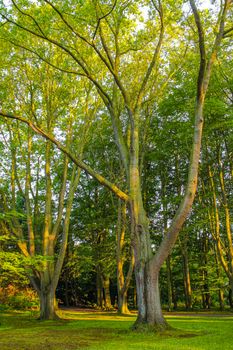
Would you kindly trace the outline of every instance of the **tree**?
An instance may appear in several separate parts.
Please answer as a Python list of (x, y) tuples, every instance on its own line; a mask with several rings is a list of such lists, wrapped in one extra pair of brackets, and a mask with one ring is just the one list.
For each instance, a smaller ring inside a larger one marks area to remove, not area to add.
[[(140, 159), (140, 143), (142, 131), (143, 113), (143, 107), (146, 102), (148, 94), (152, 94), (162, 86), (163, 73), (159, 71), (159, 65), (162, 61), (161, 51), (165, 36), (167, 41), (173, 42), (171, 24), (167, 18), (170, 11), (174, 11), (180, 29), (180, 11), (175, 11), (175, 6), (165, 1), (130, 4), (122, 2), (116, 2), (110, 8), (108, 4), (102, 5), (99, 1), (93, 6), (88, 3), (84, 6), (76, 5), (74, 14), (85, 15), (89, 24), (85, 26), (65, 14), (67, 5), (57, 0), (56, 4), (46, 0), (35, 9), (28, 1), (23, 10), (13, 1), (16, 18), (7, 13), (7, 7), (2, 10), (2, 18), (10, 25), (26, 34), (32, 35), (40, 39), (41, 44), (45, 43), (51, 47), (57, 47), (72, 60), (68, 65), (69, 69), (61, 65), (59, 69), (69, 70), (73, 61), (78, 67), (77, 75), (86, 77), (96, 88), (109, 114), (119, 151), (119, 155), (124, 166), (126, 190), (122, 191), (75, 157), (49, 134), (43, 131), (30, 121), (1, 111), (1, 115), (14, 118), (25, 122), (38, 132), (54, 143), (78, 165), (115, 193), (120, 198), (128, 202), (131, 221), (131, 240), (134, 251), (138, 307), (138, 317), (135, 327), (146, 324), (153, 328), (165, 329), (167, 325), (162, 313), (160, 300), (158, 280), (160, 269), (174, 245), (180, 230), (191, 209), (196, 190), (203, 124), (203, 108), (212, 70), (222, 39), (231, 29), (224, 30), (224, 26), (231, 1), (225, 0), (219, 11), (218, 29), (214, 39), (214, 44), (210, 46), (210, 59), (206, 53), (206, 42), (199, 12), (194, 1), (190, 0), (190, 4), (193, 12), (199, 39), (200, 60), (195, 111), (195, 118), (194, 135), (189, 168), (189, 172), (185, 193), (178, 209), (156, 253), (152, 253), (148, 219), (144, 207), (141, 186)], [(49, 14), (63, 29), (63, 37), (57, 35), (55, 31), (48, 27), (41, 16), (35, 14), (42, 10), (45, 6)], [(135, 28), (135, 20), (140, 9), (140, 5), (148, 5), (149, 15), (144, 27), (144, 32)], [(38, 47), (26, 48), (45, 60)], [(25, 47), (19, 34), (17, 41), (10, 39), (13, 44)], [(157, 41), (153, 40), (155, 31), (159, 33)], [(138, 42), (147, 47), (148, 51), (142, 49)], [(165, 45), (165, 53), (170, 51)], [(133, 20), (129, 21), (127, 17), (132, 16)], [(126, 25), (128, 32), (123, 31)], [(130, 80), (133, 71), (134, 79)], [(139, 59), (141, 64), (136, 66)], [(54, 62), (49, 63), (54, 66)], [(102, 79), (103, 74), (106, 78)]]
[[(37, 292), (40, 300), (40, 319), (47, 319), (57, 318), (55, 307), (55, 293), (65, 255), (68, 237), (70, 217), (73, 199), (80, 177), (80, 171), (74, 166), (69, 171), (69, 160), (67, 156), (57, 157), (54, 152), (52, 144), (48, 141), (42, 145), (33, 135), (30, 128), (22, 128), (19, 132), (19, 126), (7, 122), (8, 132), (8, 137), (4, 129), (3, 138), (6, 148), (9, 147), (11, 164), (11, 195), (3, 191), (1, 193), (4, 212), (17, 211), (25, 215), (25, 221), (13, 216), (11, 221), (2, 220), (6, 230), (17, 239), (18, 248), (25, 257), (38, 260), (37, 265), (29, 264), (28, 275), (31, 283)], [(72, 89), (68, 90), (68, 83), (61, 87), (58, 75), (45, 63), (35, 65), (39, 61), (29, 60), (25, 63), (17, 66), (17, 73), (20, 78), (14, 91), (16, 95), (20, 91), (18, 99), (18, 108), (42, 125), (51, 134), (55, 133), (56, 122), (64, 112), (64, 104), (58, 103), (59, 97), (68, 95), (71, 103), (77, 102), (77, 94), (72, 95)], [(70, 147), (70, 141), (75, 132), (79, 132), (80, 140), (73, 143), (81, 157), (82, 154), (91, 114), (85, 104), (80, 111), (84, 116), (84, 120), (74, 122), (74, 115), (71, 107), (66, 113), (66, 125), (59, 123), (60, 131), (64, 128), (67, 130), (65, 139), (66, 147)], [(32, 73), (36, 71), (40, 78), (40, 86)], [(8, 79), (14, 79), (10, 73)], [(80, 100), (82, 90), (79, 90)], [(38, 112), (43, 113), (43, 118)], [(56, 169), (52, 174), (52, 168)], [(6, 177), (5, 182), (10, 181)], [(43, 259), (39, 264), (39, 258)], [(63, 115), (63, 123), (65, 119)]]

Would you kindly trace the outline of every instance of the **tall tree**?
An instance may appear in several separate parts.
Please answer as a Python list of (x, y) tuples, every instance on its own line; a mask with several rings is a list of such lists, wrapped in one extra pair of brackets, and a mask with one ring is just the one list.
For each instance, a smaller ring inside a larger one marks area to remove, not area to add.
[[(28, 1), (23, 8), (13, 0), (13, 17), (8, 11), (7, 7), (2, 8), (2, 17), (12, 31), (17, 33), (16, 39), (10, 39), (11, 34), (8, 28), (7, 38), (14, 44), (23, 47), (45, 60), (48, 59), (40, 52), (44, 42), (51, 47), (58, 47), (64, 57), (59, 69), (69, 71), (73, 62), (78, 67), (75, 73), (90, 80), (97, 90), (110, 116), (117, 146), (125, 172), (125, 192), (120, 190), (116, 185), (112, 184), (70, 153), (50, 135), (29, 121), (2, 111), (1, 115), (18, 119), (27, 123), (36, 131), (52, 141), (78, 165), (119, 196), (128, 202), (131, 220), (131, 241), (134, 250), (138, 308), (138, 316), (135, 326), (148, 325), (153, 328), (167, 329), (167, 324), (162, 314), (158, 280), (160, 268), (172, 249), (182, 226), (191, 209), (196, 190), (203, 124), (203, 108), (212, 70), (223, 36), (233, 29), (223, 29), (232, 0), (225, 0), (220, 9), (215, 27), (214, 43), (209, 46), (209, 59), (206, 50), (206, 43), (200, 14), (194, 1), (190, 0), (199, 39), (200, 63), (197, 88), (194, 135), (189, 168), (189, 173), (185, 193), (178, 209), (157, 251), (153, 255), (149, 230), (149, 222), (144, 206), (141, 185), (140, 160), (140, 146), (143, 117), (143, 106), (147, 99), (148, 91), (155, 92), (163, 87), (163, 74), (159, 69), (164, 55), (172, 52), (165, 44), (165, 40), (173, 45), (172, 25), (181, 28), (180, 20), (181, 14), (176, 5), (172, 5), (169, 1), (155, 1), (135, 3), (131, 4), (119, 1), (110, 6), (99, 2), (83, 4), (69, 3), (69, 7), (73, 8), (75, 16), (67, 15), (67, 2), (51, 2), (46, 0), (36, 6)], [(25, 33), (40, 38), (40, 48), (36, 47), (29, 48), (25, 42)], [(50, 18), (64, 30), (58, 34), (55, 27), (47, 25), (44, 18), (40, 14), (45, 7)], [(140, 21), (137, 15), (143, 5), (146, 6), (148, 18), (143, 26), (143, 30), (139, 30)], [(173, 24), (168, 20), (169, 14), (174, 11), (175, 16)], [(80, 16), (86, 17), (87, 25), (83, 25), (79, 20)], [(57, 66), (54, 62), (49, 61), (50, 65)], [(164, 54), (160, 53), (164, 44)], [(71, 59), (67, 64), (65, 57)], [(154, 33), (159, 33), (156, 39)], [(165, 67), (168, 61), (164, 60)], [(24, 41), (21, 34), (24, 33)]]
[[(52, 319), (57, 317), (55, 307), (55, 293), (64, 259), (66, 250), (69, 228), (69, 224), (73, 198), (79, 181), (80, 173), (76, 166), (69, 170), (69, 159), (66, 155), (58, 158), (54, 152), (52, 143), (47, 140), (44, 146), (32, 135), (31, 128), (23, 128), (19, 130), (19, 126), (6, 123), (8, 130), (8, 137), (5, 129), (2, 134), (5, 146), (10, 148), (11, 169), (10, 173), (11, 185), (11, 196), (7, 196), (7, 192), (2, 194), (5, 213), (13, 210), (22, 212), (26, 218), (26, 223), (16, 217), (5, 223), (5, 227), (16, 237), (18, 246), (22, 254), (33, 261), (42, 258), (42, 261), (35, 266), (28, 272), (31, 283), (37, 292), (40, 300), (40, 319)], [(77, 93), (72, 101), (72, 90), (68, 91), (68, 85), (60, 86), (59, 75), (55, 74), (52, 68), (45, 63), (37, 66), (35, 61), (28, 59), (26, 63), (17, 66), (18, 81), (13, 90), (18, 104), (17, 108), (42, 125), (52, 135), (55, 131), (56, 123), (60, 117), (65, 111), (66, 121), (66, 135), (65, 139), (66, 147), (70, 147), (71, 140), (75, 132), (80, 132), (80, 143), (74, 141), (73, 146), (77, 146), (80, 157), (82, 154), (91, 114), (85, 106), (81, 110), (84, 116), (84, 121), (80, 120), (80, 128), (74, 127), (74, 115), (71, 107), (66, 113), (63, 104), (58, 102), (59, 97), (69, 95), (70, 102), (77, 101)], [(14, 80), (14, 76), (10, 72), (7, 81)], [(36, 71), (40, 79), (40, 86), (34, 75)], [(60, 131), (64, 126), (60, 122)], [(75, 120), (76, 127), (79, 121)]]

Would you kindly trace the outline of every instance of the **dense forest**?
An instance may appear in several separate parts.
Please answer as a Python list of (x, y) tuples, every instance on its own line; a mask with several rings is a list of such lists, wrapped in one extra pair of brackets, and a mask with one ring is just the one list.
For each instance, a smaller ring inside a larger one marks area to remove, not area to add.
[(233, 9), (232, 0), (219, 1), (123, 0), (61, 0), (14, 0), (0, 2), (0, 103), (0, 307), (29, 308), (39, 306), (41, 319), (56, 319), (56, 305), (96, 307), (108, 310), (117, 309), (119, 313), (126, 314), (132, 309), (139, 309), (135, 329), (144, 323), (165, 329), (167, 325), (161, 308), (171, 311), (179, 309), (233, 309), (233, 62), (232, 28)]

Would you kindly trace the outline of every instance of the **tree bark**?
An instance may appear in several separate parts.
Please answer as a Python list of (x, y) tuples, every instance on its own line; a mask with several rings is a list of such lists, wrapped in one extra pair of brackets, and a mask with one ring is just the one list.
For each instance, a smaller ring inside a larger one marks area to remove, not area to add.
[(231, 278), (229, 282), (229, 304), (231, 309), (233, 309), (233, 278)]
[(42, 320), (52, 320), (59, 319), (58, 315), (56, 313), (56, 306), (55, 291), (50, 288), (48, 290), (44, 290), (39, 293), (40, 305), (40, 317), (38, 317)]
[(101, 273), (99, 265), (96, 268), (96, 283), (97, 299), (97, 306), (100, 308), (104, 307), (103, 306), (103, 288), (102, 284)]
[(66, 277), (65, 278), (65, 303), (66, 307), (69, 307), (70, 306), (69, 297), (69, 283)]
[(123, 252), (125, 244), (125, 236), (127, 227), (126, 222), (126, 203), (122, 204), (119, 198), (118, 205), (118, 211), (117, 234), (117, 247), (116, 251), (117, 269), (117, 278), (118, 300), (118, 314), (130, 314), (128, 307), (127, 300), (127, 293), (132, 275), (133, 271), (134, 263), (134, 257), (132, 248), (131, 250), (131, 254), (128, 271), (125, 278), (123, 269), (125, 260), (127, 259), (124, 252)]
[(189, 259), (188, 255), (187, 240), (188, 238), (185, 233), (184, 235), (180, 241), (180, 246), (183, 262), (183, 279), (184, 283), (185, 301), (185, 305), (187, 310), (190, 310), (192, 307), (192, 294), (191, 283), (189, 265)]
[(167, 291), (168, 305), (167, 309), (169, 312), (172, 311), (172, 277), (171, 273), (170, 258), (170, 254), (166, 260), (166, 264), (167, 280)]
[(118, 313), (122, 315), (126, 315), (131, 313), (130, 312), (128, 308), (127, 295), (127, 290), (122, 291), (124, 292), (118, 292)]
[(133, 328), (141, 330), (148, 329), (154, 331), (161, 331), (170, 328), (163, 315), (161, 305), (159, 285), (159, 270), (155, 275), (153, 265), (151, 261), (144, 265), (146, 266), (141, 266), (141, 268), (136, 275), (137, 289), (137, 298), (140, 298), (140, 302), (138, 302), (138, 316)]
[(110, 310), (112, 309), (110, 293), (110, 279), (108, 275), (102, 274), (102, 279), (104, 294), (104, 306), (106, 310)]

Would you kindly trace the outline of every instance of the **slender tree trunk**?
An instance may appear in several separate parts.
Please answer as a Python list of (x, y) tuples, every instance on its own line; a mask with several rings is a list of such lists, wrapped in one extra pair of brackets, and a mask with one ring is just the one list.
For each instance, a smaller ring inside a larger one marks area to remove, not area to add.
[(97, 266), (96, 271), (96, 282), (97, 298), (97, 306), (100, 308), (104, 307), (103, 306), (103, 289), (101, 275), (100, 268), (101, 267)]
[(122, 292), (118, 292), (118, 313), (123, 315), (126, 314), (124, 315), (130, 314), (128, 307), (127, 296), (127, 290), (124, 290), (122, 294)]
[(202, 272), (203, 284), (202, 301), (203, 309), (210, 309), (210, 294), (208, 282), (208, 275), (207, 271), (203, 270)]
[(126, 222), (126, 203), (121, 203), (121, 201), (119, 198), (118, 205), (118, 212), (117, 235), (117, 249), (116, 253), (117, 267), (117, 278), (118, 300), (118, 314), (129, 314), (128, 306), (127, 301), (127, 293), (132, 276), (134, 264), (133, 250), (131, 248), (131, 257), (127, 275), (125, 278), (123, 269), (126, 258), (123, 251), (125, 244)]
[(211, 303), (210, 293), (208, 279), (208, 272), (207, 268), (208, 264), (208, 260), (207, 256), (208, 250), (208, 242), (207, 233), (205, 232), (203, 233), (202, 242), (202, 258), (203, 272), (202, 270), (203, 278), (203, 291), (202, 295), (203, 299), (203, 308), (206, 309), (210, 309)]
[(173, 279), (171, 280), (172, 284), (172, 299), (174, 307), (174, 310), (177, 310), (178, 305), (177, 304), (177, 297), (175, 287), (173, 281)]
[(184, 251), (183, 254), (183, 271), (184, 279), (185, 295), (185, 299), (186, 309), (189, 310), (192, 308), (192, 292), (191, 288), (190, 275), (188, 258), (187, 251)]
[(112, 309), (110, 293), (110, 280), (108, 275), (102, 274), (102, 279), (104, 294), (104, 306), (106, 310), (110, 310)]
[(169, 312), (172, 311), (172, 280), (171, 269), (170, 258), (170, 254), (166, 260), (167, 282), (167, 289), (168, 305), (168, 310)]
[(133, 306), (135, 310), (137, 307), (137, 290), (136, 285), (133, 290)]
[(68, 293), (69, 289), (69, 284), (67, 278), (65, 278), (65, 303), (66, 307), (69, 307), (70, 306), (69, 299), (69, 291)]
[(171, 263), (171, 256), (169, 255), (166, 260), (167, 281), (167, 289), (168, 305), (168, 309), (167, 309), (169, 312), (173, 310), (173, 309), (176, 310), (177, 308), (177, 300), (175, 288), (172, 274)]
[(213, 213), (210, 213), (209, 216), (210, 224), (213, 231), (213, 235), (216, 243), (216, 249), (220, 263), (223, 268), (225, 273), (229, 280), (229, 293), (228, 298), (230, 307), (233, 308), (232, 292), (233, 290), (233, 275), (232, 270), (233, 270), (232, 266), (233, 262), (232, 255), (233, 254), (232, 249), (232, 237), (230, 237), (231, 232), (229, 228), (228, 206), (224, 205), (226, 216), (226, 225), (227, 237), (229, 249), (228, 259), (226, 259), (226, 252), (225, 248), (222, 243), (220, 235), (220, 226), (221, 228), (220, 222), (219, 211), (217, 203), (217, 199), (215, 185), (212, 172), (209, 165), (209, 175), (213, 198)]
[(224, 294), (220, 286), (218, 293), (219, 303), (220, 312), (221, 311), (225, 310), (224, 309)]
[[(218, 281), (219, 292), (218, 290), (219, 303), (219, 307), (222, 312), (224, 309), (224, 294), (222, 290), (221, 284)], [(220, 278), (220, 265), (217, 249), (216, 245), (214, 245), (215, 257), (216, 267), (216, 271), (218, 279)]]
[(190, 310), (192, 307), (192, 294), (191, 283), (189, 265), (188, 250), (187, 245), (187, 241), (188, 237), (185, 234), (180, 242), (180, 247), (182, 255), (183, 265), (183, 279), (184, 283), (185, 301), (185, 305), (187, 310)]
[(229, 282), (229, 304), (231, 309), (233, 309), (233, 278), (231, 278)]

